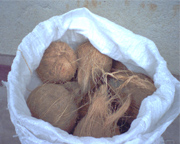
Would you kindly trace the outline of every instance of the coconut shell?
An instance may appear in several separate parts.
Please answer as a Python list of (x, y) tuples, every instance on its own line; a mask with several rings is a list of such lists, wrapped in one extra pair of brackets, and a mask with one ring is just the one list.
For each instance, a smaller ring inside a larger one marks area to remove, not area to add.
[(74, 101), (74, 96), (69, 93), (63, 86), (55, 84), (45, 84), (43, 85), (38, 87), (34, 90), (32, 91), (27, 100), (27, 104), (31, 112), (32, 116), (50, 123), (54, 126), (66, 131), (69, 133), (72, 131), (75, 125), (77, 117), (77, 107)]
[(41, 61), (40, 64), (37, 69), (37, 73), (42, 81), (45, 83), (45, 82), (58, 83), (65, 82), (71, 80), (74, 76), (76, 72), (77, 68), (77, 57), (73, 49), (69, 47), (69, 45), (63, 42), (58, 41), (56, 42), (52, 42), (48, 48), (46, 49)]
[(108, 72), (111, 70), (112, 64), (112, 59), (109, 57), (101, 53), (100, 53), (89, 41), (84, 43), (77, 48), (77, 53), (79, 62), (78, 67), (78, 75), (77, 73), (78, 82), (80, 85), (82, 89), (82, 93), (86, 93), (92, 89), (93, 87), (97, 85), (101, 78), (103, 72)]

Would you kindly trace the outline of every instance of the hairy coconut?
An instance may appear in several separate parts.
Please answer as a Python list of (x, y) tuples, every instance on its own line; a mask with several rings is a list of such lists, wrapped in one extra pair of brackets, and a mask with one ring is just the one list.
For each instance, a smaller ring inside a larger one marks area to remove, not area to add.
[(40, 119), (41, 119), (50, 123), (54, 126), (66, 131), (69, 133), (71, 132), (75, 125), (77, 117), (77, 107), (74, 101), (74, 96), (67, 91), (63, 86), (55, 84), (45, 84), (43, 85), (38, 87), (34, 90), (32, 91), (27, 100), (27, 104), (31, 112), (32, 116), (37, 118)]
[(37, 72), (40, 78), (43, 82), (49, 82), (56, 83), (65, 82), (71, 80), (74, 76), (77, 69), (77, 57), (73, 49), (69, 47), (69, 45), (63, 42), (57, 41), (56, 42), (52, 42), (48, 48), (46, 49), (39, 66), (37, 69)]
[(102, 72), (109, 72), (112, 66), (112, 59), (109, 57), (101, 53), (100, 53), (89, 41), (84, 43), (77, 48), (78, 62), (79, 60), (77, 79), (78, 77), (78, 82), (80, 85), (82, 89), (82, 93), (86, 93), (91, 90), (91, 88), (97, 84), (100, 79), (102, 75)]
[[(130, 95), (131, 99), (131, 104), (125, 115), (126, 117), (125, 121), (130, 125), (133, 120), (137, 117), (142, 100), (148, 96), (153, 94), (153, 93), (156, 89), (156, 87), (154, 85), (153, 80), (149, 77), (143, 74), (139, 73), (135, 73), (128, 70), (120, 70), (122, 71), (117, 71), (112, 73), (107, 76), (109, 76), (108, 80), (108, 84), (114, 94), (115, 95), (119, 96), (122, 102)], [(123, 118), (120, 120), (124, 121)]]
[(118, 125), (117, 127), (117, 122), (120, 117), (122, 117), (128, 108), (130, 104), (130, 101), (129, 96), (122, 106), (118, 109), (116, 111), (112, 110), (112, 103), (114, 100), (114, 98), (112, 96), (111, 98), (108, 96), (107, 89), (106, 85), (102, 85), (99, 90), (95, 92), (92, 98), (92, 100), (89, 107), (88, 112), (85, 116), (85, 117), (81, 119), (81, 120), (75, 128), (73, 135), (80, 136), (92, 136), (97, 138), (102, 137), (111, 137), (115, 135), (119, 135), (120, 133)]

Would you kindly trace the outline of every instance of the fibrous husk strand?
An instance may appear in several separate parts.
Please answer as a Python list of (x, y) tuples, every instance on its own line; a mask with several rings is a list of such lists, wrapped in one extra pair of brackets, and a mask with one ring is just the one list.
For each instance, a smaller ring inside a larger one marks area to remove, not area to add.
[(122, 117), (128, 108), (130, 104), (130, 97), (128, 97), (126, 101), (124, 103), (118, 110), (114, 111), (112, 111), (112, 109), (111, 105), (114, 100), (114, 98), (113, 97), (109, 97), (107, 91), (107, 87), (106, 85), (102, 85), (99, 90), (95, 92), (92, 98), (92, 101), (89, 107), (88, 111), (86, 115), (78, 124), (73, 134), (79, 136), (92, 136), (97, 138), (102, 137), (112, 137), (112, 136), (120, 134), (118, 125), (117, 124), (118, 121), (120, 117)]

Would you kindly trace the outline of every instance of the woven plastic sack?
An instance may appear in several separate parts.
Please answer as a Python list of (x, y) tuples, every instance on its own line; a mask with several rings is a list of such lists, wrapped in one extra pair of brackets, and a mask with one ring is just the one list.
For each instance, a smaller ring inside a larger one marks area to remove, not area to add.
[[(8, 82), (4, 82), (7, 88), (8, 102), (8, 106), (11, 120), (22, 144), (48, 144), (52, 143), (59, 144), (137, 144), (163, 143), (162, 134), (166, 129), (180, 113), (179, 107), (180, 103), (180, 82), (174, 78), (167, 68), (166, 62), (161, 56), (155, 44), (150, 40), (134, 33), (104, 18), (94, 14), (85, 8), (80, 8), (59, 16), (55, 16), (45, 21), (38, 24), (22, 41), (18, 47), (17, 53), (12, 65), (11, 70), (8, 75)], [(41, 84), (41, 83), (35, 71), (39, 64), (45, 50), (49, 46), (52, 41), (60, 40), (66, 42), (74, 49), (87, 39), (102, 53), (114, 59), (122, 62), (129, 69), (135, 72), (141, 72), (153, 78), (155, 85), (157, 89), (154, 93), (143, 100), (137, 118), (132, 123), (130, 128), (126, 133), (109, 138), (78, 137), (70, 134), (58, 128), (53, 126), (49, 123), (42, 120), (32, 117), (30, 111), (27, 106), (26, 101), (28, 96), (32, 90)]]

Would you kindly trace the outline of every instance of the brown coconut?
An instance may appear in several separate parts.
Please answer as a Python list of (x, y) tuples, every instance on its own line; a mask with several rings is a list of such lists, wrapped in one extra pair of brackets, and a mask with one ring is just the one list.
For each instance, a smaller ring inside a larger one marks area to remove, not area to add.
[(117, 124), (118, 119), (123, 116), (123, 115), (126, 111), (128, 108), (130, 104), (130, 98), (128, 97), (127, 99), (121, 107), (117, 110), (112, 110), (112, 103), (114, 100), (114, 98), (113, 97), (109, 98), (106, 85), (102, 85), (99, 90), (95, 92), (92, 98), (92, 100), (87, 113), (84, 118), (81, 119), (81, 120), (75, 128), (73, 135), (80, 136), (90, 136), (98, 138), (103, 137), (111, 137), (115, 135), (119, 135), (120, 133), (119, 128)]
[(69, 93), (63, 86), (55, 84), (45, 84), (43, 85), (38, 87), (34, 90), (32, 91), (27, 100), (27, 104), (31, 112), (32, 116), (50, 123), (54, 126), (66, 131), (69, 133), (71, 132), (75, 125), (77, 117), (77, 107), (74, 101), (74, 96)]
[(40, 78), (43, 82), (49, 82), (56, 83), (65, 82), (71, 80), (74, 76), (77, 69), (77, 57), (73, 49), (67, 44), (63, 42), (57, 41), (56, 42), (52, 42), (48, 48), (46, 49), (39, 66), (37, 69), (37, 72)]
[(78, 67), (78, 75), (77, 73), (78, 82), (80, 85), (82, 89), (82, 93), (86, 93), (91, 90), (91, 88), (98, 84), (98, 80), (99, 82), (101, 78), (103, 72), (109, 72), (112, 66), (112, 59), (109, 57), (101, 53), (100, 53), (89, 41), (84, 43), (77, 48), (78, 62), (79, 60)]
[[(114, 94), (114, 95), (118, 95), (122, 101), (123, 102), (130, 94), (131, 100), (131, 104), (125, 115), (126, 117), (125, 121), (130, 125), (135, 118), (137, 117), (142, 100), (148, 96), (153, 94), (156, 89), (156, 88), (154, 85), (153, 80), (149, 77), (143, 74), (139, 73), (135, 73), (128, 70), (125, 71), (121, 70), (123, 71), (118, 71), (114, 72), (109, 75), (108, 84)], [(123, 120), (122, 118), (121, 120)]]

